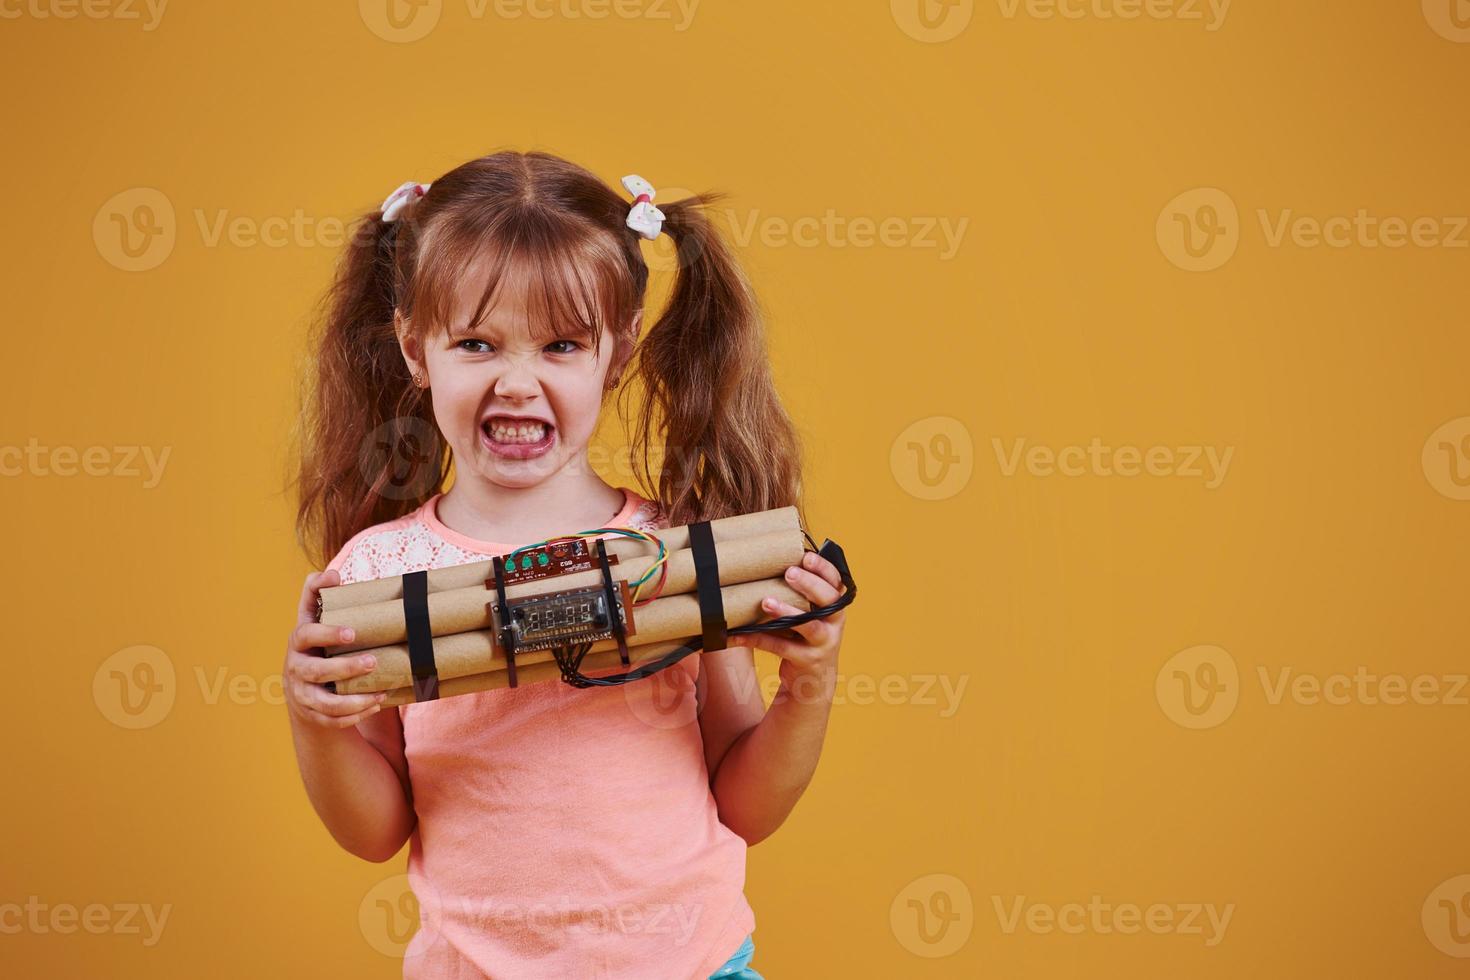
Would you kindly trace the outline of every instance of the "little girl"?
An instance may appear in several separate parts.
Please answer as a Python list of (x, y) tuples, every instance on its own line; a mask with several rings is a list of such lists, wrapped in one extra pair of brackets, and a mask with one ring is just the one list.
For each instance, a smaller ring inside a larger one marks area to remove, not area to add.
[[(691, 655), (652, 677), (618, 686), (577, 688), (556, 680), (423, 701), (379, 713), (382, 694), (337, 695), (324, 685), (373, 670), (372, 655), (324, 656), (324, 648), (352, 642), (352, 632), (314, 622), (321, 588), (485, 559), (560, 534), (616, 526), (655, 529), (800, 503), (799, 441), (774, 389), (754, 299), (730, 252), (700, 209), (709, 196), (652, 206), (653, 189), (634, 176), (625, 179), (632, 201), (581, 167), (549, 154), (504, 152), (467, 162), (428, 185), (406, 183), (364, 221), (339, 270), (317, 346), (316, 382), (302, 441), (297, 535), (324, 572), (307, 576), (283, 671), (298, 762), (310, 801), (336, 841), (362, 859), (384, 863), (410, 843), (407, 871), (422, 920), (405, 953), (405, 978), (752, 978), (754, 913), (743, 895), (746, 850), (782, 824), (815, 772), (832, 699), (843, 626), (841, 610), (780, 633), (731, 636), (731, 648)], [(604, 405), (626, 375), (640, 382), (641, 406), (632, 446), (648, 495), (603, 481), (586, 459)], [(670, 234), (678, 257), (667, 310), (640, 336), (648, 273), (639, 241)], [(785, 580), (815, 607), (830, 605), (844, 590), (836, 567), (809, 552)], [(780, 656), (780, 689), (766, 710), (752, 664), (754, 646)], [(655, 485), (648, 468), (655, 433), (664, 455)], [(787, 603), (766, 600), (771, 618), (801, 612)]]

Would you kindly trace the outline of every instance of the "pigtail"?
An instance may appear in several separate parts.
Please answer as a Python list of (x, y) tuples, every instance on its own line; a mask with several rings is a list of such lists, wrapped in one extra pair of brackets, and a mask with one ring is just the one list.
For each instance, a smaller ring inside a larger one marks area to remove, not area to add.
[[(708, 194), (659, 205), (665, 216), (663, 230), (676, 243), (678, 259), (668, 307), (639, 344), (634, 371), (645, 391), (633, 437), (633, 459), (643, 461), (642, 481), (656, 490), (673, 525), (801, 504), (801, 448), (799, 438), (775, 388), (757, 303), (746, 277), (702, 207), (724, 196)], [(646, 467), (655, 436), (660, 436), (664, 460), (656, 485)], [(663, 432), (654, 433), (658, 417)]]
[(399, 347), (394, 324), (395, 297), (399, 294), (411, 255), (399, 256), (398, 249), (412, 249), (416, 223), (404, 217), (390, 224), (376, 211), (366, 216), (355, 229), (324, 302), (326, 310), (310, 342), (314, 371), (305, 373), (309, 387), (301, 393), (300, 451), (297, 475), (299, 498), (296, 527), (298, 541), (319, 568), (324, 566), (358, 530), (412, 512), (441, 487), (450, 464), (445, 444), (434, 422), (428, 394), (413, 384)]

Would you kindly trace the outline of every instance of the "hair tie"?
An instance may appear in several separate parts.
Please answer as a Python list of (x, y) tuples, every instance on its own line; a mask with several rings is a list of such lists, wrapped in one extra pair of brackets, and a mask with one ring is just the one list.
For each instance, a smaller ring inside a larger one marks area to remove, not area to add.
[(383, 221), (389, 223), (395, 222), (403, 209), (412, 201), (425, 195), (432, 184), (409, 181), (402, 184), (391, 193), (384, 201), (381, 207)]
[(652, 185), (640, 176), (633, 174), (622, 178), (622, 186), (636, 198), (626, 220), (626, 225), (645, 239), (652, 240), (659, 236), (666, 215), (651, 203), (656, 193)]

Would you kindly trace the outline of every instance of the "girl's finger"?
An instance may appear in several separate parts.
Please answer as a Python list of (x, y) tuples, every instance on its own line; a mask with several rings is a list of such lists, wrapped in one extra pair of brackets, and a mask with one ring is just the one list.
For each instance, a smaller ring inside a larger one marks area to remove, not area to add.
[(351, 642), (355, 637), (354, 630), (318, 623), (308, 622), (299, 624), (293, 632), (290, 645), (292, 650), (303, 653), (319, 648), (339, 645)]
[(294, 665), (294, 675), (303, 682), (314, 684), (323, 684), (329, 681), (338, 681), (364, 675), (376, 669), (376, 658), (370, 654), (346, 654), (334, 657), (314, 657), (308, 654), (302, 654), (303, 660)]
[(376, 704), (366, 710), (355, 714), (340, 716), (330, 716), (311, 708), (302, 708), (302, 715), (311, 723), (325, 728), (340, 729), (352, 727), (375, 714), (381, 709), (382, 705)]
[(802, 566), (818, 575), (825, 580), (835, 589), (843, 588), (841, 577), (835, 565), (815, 552), (807, 552), (803, 554)]
[(309, 574), (306, 578), (298, 611), (298, 623), (315, 622), (317, 618), (317, 595), (321, 588), (334, 587), (340, 584), (340, 573), (334, 569)]
[(386, 692), (375, 692), (362, 694), (344, 695), (334, 694), (319, 685), (307, 684), (299, 694), (298, 702), (327, 716), (336, 717), (360, 713), (382, 702), (386, 696)]
[(820, 575), (814, 572), (798, 566), (792, 566), (787, 569), (785, 581), (816, 606), (826, 606), (836, 601), (839, 595), (837, 588)]
[(753, 648), (774, 654), (784, 660), (788, 660), (800, 666), (808, 666), (812, 660), (813, 654), (809, 644), (802, 640), (784, 637), (774, 634), (754, 634)]
[[(832, 625), (820, 618), (796, 625), (790, 628), (797, 632), (805, 642), (817, 645), (825, 645), (831, 638)], [(762, 602), (762, 610), (774, 616), (801, 615), (804, 611), (789, 604), (773, 598), (768, 598)]]

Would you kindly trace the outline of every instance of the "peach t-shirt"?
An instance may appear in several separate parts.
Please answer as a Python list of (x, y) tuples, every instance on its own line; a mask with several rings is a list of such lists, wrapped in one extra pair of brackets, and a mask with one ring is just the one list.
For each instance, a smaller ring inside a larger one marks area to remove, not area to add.
[[(743, 893), (747, 845), (719, 820), (709, 782), (694, 699), (699, 653), (648, 678), (615, 687), (579, 689), (555, 680), (399, 706), (417, 824), (411, 837), (407, 876), (420, 905), (421, 927), (405, 949), (404, 978), (684, 978), (706, 978), (727, 961), (754, 927), (754, 914)], [(436, 515), (437, 495), (410, 515), (365, 529), (350, 540), (330, 563), (346, 583), (477, 561), (532, 542), (480, 542), (444, 526)], [(605, 525), (652, 529), (668, 526), (660, 507), (628, 487), (623, 509)], [(619, 669), (587, 671), (593, 677)]]

